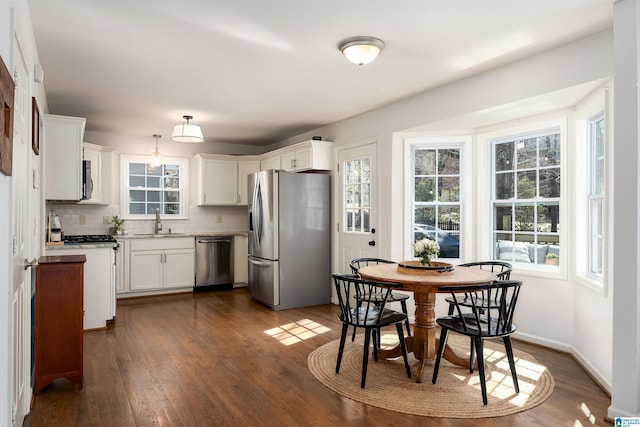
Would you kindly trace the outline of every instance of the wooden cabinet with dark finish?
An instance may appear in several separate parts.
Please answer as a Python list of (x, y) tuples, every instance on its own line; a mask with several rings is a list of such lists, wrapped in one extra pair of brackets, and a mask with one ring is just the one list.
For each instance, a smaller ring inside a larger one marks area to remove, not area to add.
[(43, 256), (38, 260), (39, 265), (36, 271), (35, 310), (35, 343), (34, 350), (35, 364), (34, 395), (57, 378), (66, 378), (82, 387), (83, 379), (83, 298), (84, 264), (87, 258), (83, 255), (64, 255), (60, 256)]

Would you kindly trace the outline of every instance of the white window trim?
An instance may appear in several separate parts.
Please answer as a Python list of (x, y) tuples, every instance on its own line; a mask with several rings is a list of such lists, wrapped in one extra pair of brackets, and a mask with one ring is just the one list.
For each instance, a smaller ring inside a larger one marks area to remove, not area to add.
[[(609, 220), (612, 216), (613, 196), (612, 170), (613, 164), (613, 115), (610, 108), (613, 104), (611, 100), (613, 91), (608, 87), (604, 87), (576, 106), (575, 121), (576, 134), (575, 139), (576, 154), (575, 177), (576, 185), (573, 201), (576, 213), (573, 228), (576, 262), (573, 272), (576, 283), (598, 294), (606, 297), (608, 293), (608, 285), (611, 281), (611, 272), (609, 267), (613, 248), (613, 226)], [(589, 132), (588, 128), (590, 120), (604, 110), (605, 130), (605, 191), (603, 215), (605, 227), (604, 232), (604, 245), (603, 272), (601, 277), (593, 274), (589, 271), (588, 254), (589, 210), (588, 206), (590, 162), (590, 150), (588, 138)]]
[[(120, 179), (121, 177), (120, 214), (121, 218), (131, 221), (142, 220), (151, 220), (155, 219), (155, 215), (151, 214), (133, 216), (128, 214), (128, 178), (129, 180), (127, 163), (152, 163), (152, 156), (129, 154), (120, 154)], [(163, 163), (179, 164), (181, 172), (182, 199), (181, 206), (181, 215), (163, 215), (161, 220), (181, 220), (188, 219), (189, 199), (189, 159), (181, 157), (163, 157)]]
[[(587, 182), (589, 188), (587, 193), (588, 213), (588, 233), (589, 237), (588, 252), (588, 274), (598, 281), (602, 281), (602, 276), (604, 272), (604, 253), (606, 242), (606, 187), (603, 186), (602, 193), (594, 194), (594, 179), (596, 175), (594, 160), (596, 160), (594, 153), (594, 125), (601, 121), (605, 124), (605, 133), (606, 131), (606, 123), (603, 110), (587, 121), (588, 131), (588, 153), (589, 165)], [(602, 224), (601, 242), (602, 248), (602, 270), (599, 274), (592, 271), (592, 263), (595, 257), (600, 255), (593, 252), (593, 236), (594, 223), (597, 219), (594, 216), (593, 201), (598, 201), (601, 205), (602, 213), (599, 219)], [(606, 157), (603, 149), (601, 160), (605, 163)], [(603, 177), (606, 173), (606, 168), (602, 171)]]
[(472, 243), (475, 239), (472, 235), (473, 226), (472, 219), (466, 212), (465, 206), (471, 206), (473, 191), (470, 184), (474, 181), (468, 178), (472, 173), (472, 139), (471, 135), (451, 136), (431, 136), (422, 134), (404, 135), (404, 204), (403, 247), (403, 259), (409, 260), (415, 258), (413, 252), (413, 231), (412, 227), (413, 217), (411, 196), (413, 192), (412, 147), (422, 147), (433, 149), (459, 148), (461, 152), (461, 168), (460, 175), (462, 191), (460, 195), (460, 210), (461, 222), (460, 226), (463, 233), (460, 237), (460, 259), (447, 258), (442, 260), (452, 263), (456, 263), (472, 258)]
[(492, 230), (493, 226), (492, 199), (493, 191), (492, 187), (493, 177), (492, 141), (517, 135), (537, 132), (541, 130), (557, 128), (560, 132), (561, 144), (561, 156), (560, 167), (562, 176), (560, 188), (560, 218), (561, 230), (559, 238), (559, 244), (564, 255), (559, 267), (549, 266), (542, 264), (531, 265), (523, 263), (513, 263), (513, 272), (527, 276), (544, 277), (566, 280), (571, 262), (571, 249), (568, 245), (570, 231), (568, 226), (569, 192), (570, 170), (568, 156), (568, 146), (572, 136), (568, 131), (568, 112), (562, 111), (546, 117), (534, 117), (525, 119), (526, 122), (518, 126), (506, 126), (482, 133), (477, 134), (479, 150), (478, 155), (486, 160), (475, 164), (485, 164), (487, 169), (482, 173), (479, 169), (474, 176), (477, 181), (475, 206), (479, 207), (475, 216), (477, 232), (474, 237), (483, 245), (479, 251), (478, 259), (494, 259)]

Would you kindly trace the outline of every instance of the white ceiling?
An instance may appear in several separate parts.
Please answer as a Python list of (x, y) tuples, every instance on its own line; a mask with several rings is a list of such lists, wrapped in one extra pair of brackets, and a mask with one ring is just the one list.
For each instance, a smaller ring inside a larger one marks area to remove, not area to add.
[[(158, 132), (168, 137), (174, 124), (180, 123), (184, 114), (194, 115), (193, 123), (201, 125), (207, 142), (265, 145), (353, 116), (412, 95), (610, 27), (612, 23), (613, 0), (261, 0), (28, 0), (51, 113), (87, 117), (87, 130), (125, 136), (149, 136)], [(387, 45), (377, 61), (361, 67), (348, 62), (336, 48), (341, 39), (365, 34), (382, 39)]]

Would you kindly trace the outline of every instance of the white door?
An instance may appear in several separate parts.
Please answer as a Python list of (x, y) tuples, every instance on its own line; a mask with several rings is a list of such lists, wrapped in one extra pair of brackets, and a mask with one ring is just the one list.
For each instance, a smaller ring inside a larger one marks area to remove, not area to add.
[(31, 394), (30, 381), (30, 366), (31, 342), (30, 338), (31, 290), (31, 279), (32, 269), (25, 270), (25, 263), (29, 254), (29, 239), (36, 240), (37, 234), (29, 233), (30, 222), (33, 213), (29, 211), (29, 201), (33, 194), (29, 184), (29, 178), (32, 168), (30, 120), (31, 116), (30, 77), (17, 39), (15, 45), (15, 72), (14, 76), (15, 86), (14, 111), (13, 156), (13, 275), (12, 302), (12, 389), (12, 417), (14, 425), (22, 425), (24, 417), (28, 412)]
[(350, 272), (349, 262), (353, 259), (363, 257), (377, 257), (378, 251), (376, 235), (377, 215), (376, 143), (342, 150), (338, 152), (339, 171), (336, 181), (338, 200), (338, 243), (339, 263), (338, 267), (340, 272)]

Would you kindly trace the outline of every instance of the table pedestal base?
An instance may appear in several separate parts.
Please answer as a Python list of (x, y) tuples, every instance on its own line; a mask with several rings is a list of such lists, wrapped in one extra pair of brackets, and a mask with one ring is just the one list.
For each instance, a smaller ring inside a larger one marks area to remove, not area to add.
[[(427, 361), (433, 361), (439, 344), (439, 339), (436, 338), (436, 333), (437, 325), (435, 321), (435, 293), (419, 293), (415, 292), (415, 298), (416, 308), (414, 330), (414, 336), (404, 337), (408, 352), (413, 352), (416, 359), (420, 361), (416, 374), (416, 382), (420, 383), (423, 382), (423, 377), (424, 367)], [(469, 358), (460, 357), (447, 345), (444, 350), (443, 358), (454, 364), (463, 367), (469, 367)], [(403, 354), (399, 345), (389, 350), (379, 350), (378, 354), (380, 358), (388, 359), (400, 357)]]

